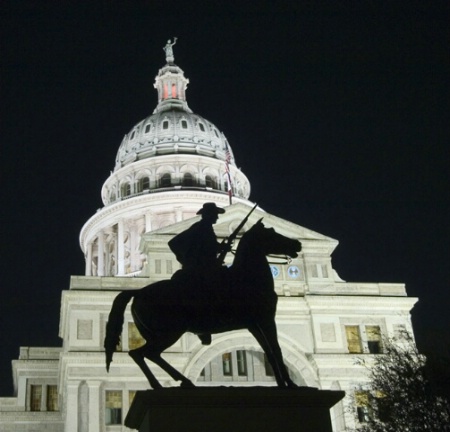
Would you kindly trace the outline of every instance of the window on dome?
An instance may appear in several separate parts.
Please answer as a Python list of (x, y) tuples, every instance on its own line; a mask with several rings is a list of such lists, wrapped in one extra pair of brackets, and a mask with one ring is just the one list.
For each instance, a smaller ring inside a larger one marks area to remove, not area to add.
[(215, 189), (217, 188), (216, 183), (216, 182), (211, 176), (207, 175), (206, 177), (205, 175), (205, 183), (206, 187), (212, 188)]
[(187, 129), (188, 127), (187, 121), (186, 120), (182, 120), (181, 123), (181, 125), (183, 129)]
[(130, 183), (124, 183), (121, 188), (122, 196), (123, 197), (129, 196), (131, 193), (131, 187)]
[(147, 177), (143, 177), (145, 178), (141, 178), (141, 190), (145, 190), (150, 188), (150, 179)]
[(172, 84), (172, 98), (176, 98), (177, 97), (176, 86), (175, 84)]
[(148, 124), (145, 126), (145, 133), (148, 133), (150, 130), (151, 126), (152, 125)]
[(167, 173), (163, 175), (160, 180), (160, 187), (170, 187), (171, 185), (171, 177), (170, 173)]
[(201, 123), (198, 124), (201, 131), (204, 132), (205, 132), (205, 128), (203, 124)]
[(220, 138), (219, 137), (219, 135), (216, 129), (214, 129), (214, 130), (216, 137)]
[(182, 186), (194, 186), (194, 180), (193, 175), (189, 173), (185, 173), (183, 177), (182, 184)]
[(130, 137), (130, 140), (134, 139), (135, 135), (135, 131), (133, 131)]
[(166, 130), (167, 129), (169, 128), (169, 122), (170, 121), (167, 120), (163, 121), (162, 128)]

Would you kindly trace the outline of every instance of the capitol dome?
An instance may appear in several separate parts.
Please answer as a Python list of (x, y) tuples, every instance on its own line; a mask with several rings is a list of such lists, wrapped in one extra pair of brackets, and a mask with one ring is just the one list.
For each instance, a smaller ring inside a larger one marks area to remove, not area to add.
[(213, 124), (199, 115), (195, 114), (190, 111), (172, 107), (166, 110), (157, 110), (151, 115), (135, 125), (123, 139), (118, 151), (116, 159), (115, 171), (130, 163), (155, 156), (171, 154), (196, 154), (214, 158), (225, 161), (228, 151), (230, 155), (229, 164), (235, 165), (234, 158), (230, 147), (223, 133)]
[(193, 217), (205, 202), (213, 202), (222, 207), (237, 203), (254, 206), (248, 199), (250, 195), (250, 183), (246, 176), (236, 165), (232, 150), (224, 134), (214, 124), (192, 111), (186, 102), (186, 91), (189, 81), (184, 75), (183, 70), (174, 63), (173, 50), (166, 54), (166, 63), (159, 71), (153, 83), (158, 95), (158, 103), (153, 113), (133, 126), (122, 140), (117, 153), (114, 168), (102, 186), (101, 195), (104, 206), (85, 223), (80, 234), (80, 244), (86, 258), (86, 275), (101, 276), (134, 276), (139, 274), (144, 265), (145, 258), (139, 248), (141, 239), (144, 233), (156, 230)]

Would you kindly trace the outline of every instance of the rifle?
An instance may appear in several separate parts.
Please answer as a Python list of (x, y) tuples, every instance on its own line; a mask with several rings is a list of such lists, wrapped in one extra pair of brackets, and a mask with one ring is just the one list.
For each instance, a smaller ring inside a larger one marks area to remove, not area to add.
[(233, 242), (236, 238), (239, 232), (243, 227), (252, 213), (256, 208), (258, 204), (255, 204), (254, 206), (247, 215), (233, 232), (226, 240), (224, 239), (222, 243), (224, 246), (221, 253), (220, 254), (217, 259), (218, 265), (222, 265), (227, 254)]

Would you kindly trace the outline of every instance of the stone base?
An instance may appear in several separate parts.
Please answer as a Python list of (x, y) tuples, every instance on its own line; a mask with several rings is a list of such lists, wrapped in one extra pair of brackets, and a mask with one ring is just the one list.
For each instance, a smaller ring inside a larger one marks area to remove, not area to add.
[(283, 389), (275, 387), (198, 387), (193, 389), (170, 388), (137, 392), (125, 421), (127, 427), (144, 432), (203, 432), (207, 431), (222, 432), (240, 431), (251, 432), (332, 432), (329, 409), (344, 397), (345, 391), (321, 391), (314, 389)]

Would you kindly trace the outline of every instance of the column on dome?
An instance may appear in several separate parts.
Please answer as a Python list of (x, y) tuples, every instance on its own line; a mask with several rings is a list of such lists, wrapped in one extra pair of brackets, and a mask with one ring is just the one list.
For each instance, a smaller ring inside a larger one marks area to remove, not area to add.
[(125, 239), (124, 226), (124, 221), (120, 220), (117, 225), (118, 225), (117, 242), (117, 276), (125, 276), (125, 248), (124, 243)]
[(97, 275), (100, 276), (105, 276), (104, 259), (105, 250), (104, 249), (104, 234), (101, 230), (98, 234), (98, 259), (97, 266), (98, 264), (97, 271)]
[(87, 276), (91, 276), (92, 274), (92, 242), (91, 242), (89, 243), (88, 243), (86, 252), (85, 257), (85, 273)]

